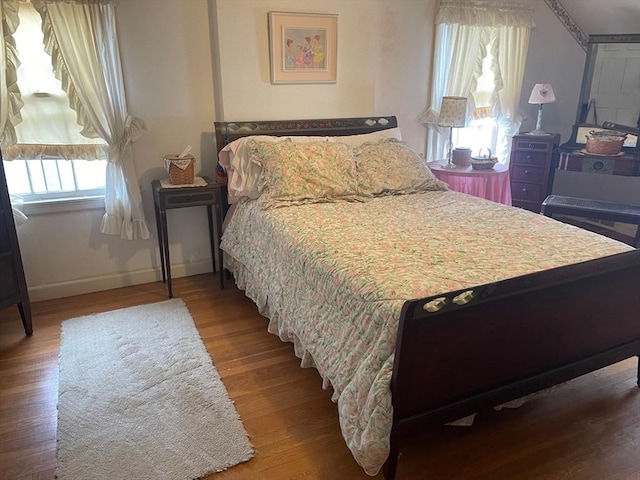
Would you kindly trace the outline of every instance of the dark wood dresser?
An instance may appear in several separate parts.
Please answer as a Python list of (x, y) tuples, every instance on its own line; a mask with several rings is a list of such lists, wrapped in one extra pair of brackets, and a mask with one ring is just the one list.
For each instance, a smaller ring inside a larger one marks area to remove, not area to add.
[(32, 324), (30, 303), (27, 288), (13, 214), (8, 191), (2, 159), (0, 154), (0, 310), (14, 304), (18, 306), (26, 335), (31, 335), (33, 331)]
[(538, 136), (523, 134), (513, 136), (509, 168), (512, 194), (512, 205), (539, 213), (543, 201), (550, 192), (553, 180), (553, 171), (557, 162), (557, 151), (560, 140), (560, 134), (552, 134), (545, 136)]

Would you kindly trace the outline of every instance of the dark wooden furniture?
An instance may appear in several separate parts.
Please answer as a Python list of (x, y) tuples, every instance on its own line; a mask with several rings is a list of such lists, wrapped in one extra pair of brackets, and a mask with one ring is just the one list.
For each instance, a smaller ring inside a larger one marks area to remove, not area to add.
[(576, 150), (568, 149), (563, 145), (560, 150), (557, 168), (559, 170), (590, 173), (607, 174), (625, 176), (640, 176), (640, 153), (625, 151), (619, 156), (602, 156), (586, 154), (580, 149)]
[[(163, 284), (167, 282), (168, 294), (169, 298), (173, 298), (171, 278), (170, 249), (169, 243), (166, 211), (170, 209), (184, 208), (198, 206), (206, 206), (207, 208), (213, 271), (216, 272), (216, 252), (218, 258), (217, 262), (220, 267), (219, 282), (219, 287), (224, 289), (224, 278), (222, 270), (222, 253), (219, 247), (222, 229), (222, 209), (221, 187), (206, 177), (204, 178), (208, 185), (195, 187), (191, 186), (164, 188), (159, 180), (152, 180), (152, 186), (161, 262)], [(213, 219), (213, 210), (215, 210), (215, 232), (217, 232), (217, 239), (215, 239)]]
[(10, 305), (17, 304), (19, 310), (26, 335), (32, 335), (33, 332), (30, 303), (14, 219), (7, 186), (2, 158), (0, 153), (0, 308), (4, 308)]
[(545, 136), (538, 136), (523, 134), (513, 136), (509, 168), (511, 185), (512, 205), (539, 213), (542, 202), (551, 191), (553, 179), (553, 171), (555, 167), (560, 136), (558, 133)]
[(604, 213), (605, 210), (626, 211), (630, 208), (640, 208), (640, 154), (632, 151), (623, 151), (619, 156), (600, 156), (587, 154), (579, 150), (564, 151), (561, 145), (552, 193), (556, 196), (573, 198), (572, 202), (590, 206), (597, 202), (603, 202), (612, 206), (601, 211), (593, 211), (591, 215), (584, 215), (576, 211), (570, 217), (566, 207), (564, 213), (554, 212), (565, 216), (560, 219), (581, 227), (637, 246), (637, 230), (618, 224), (637, 223), (625, 221), (619, 216), (615, 218)]
[(549, 195), (544, 201), (542, 205), (542, 213), (547, 216), (551, 217), (555, 214), (575, 216), (607, 220), (617, 222), (633, 224), (638, 227), (632, 245), (640, 249), (640, 206), (635, 206), (624, 204), (572, 197), (556, 195)]
[[(391, 388), (394, 415), (389, 456), (383, 469), (386, 480), (394, 479), (402, 439), (407, 432), (420, 426), (446, 423), (640, 354), (640, 297), (636, 293), (640, 280), (640, 249), (585, 262), (421, 299), (407, 300), (403, 306), (398, 331)], [(395, 127), (395, 117), (386, 117), (384, 126), (375, 118), (269, 122), (215, 123), (218, 152), (227, 143), (243, 136), (260, 134), (277, 135), (344, 135)]]

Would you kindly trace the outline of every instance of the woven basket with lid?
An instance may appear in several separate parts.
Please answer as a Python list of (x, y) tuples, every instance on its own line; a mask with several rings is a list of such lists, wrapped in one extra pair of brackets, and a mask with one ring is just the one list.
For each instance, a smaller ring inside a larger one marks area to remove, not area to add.
[(164, 157), (165, 168), (169, 174), (169, 180), (174, 185), (186, 185), (194, 183), (194, 172), (195, 158), (191, 155), (187, 155), (183, 157), (180, 157), (176, 155), (168, 155)]
[(620, 152), (626, 138), (627, 134), (621, 132), (605, 130), (600, 131), (592, 131), (587, 135), (586, 152), (589, 153), (599, 155), (616, 155)]

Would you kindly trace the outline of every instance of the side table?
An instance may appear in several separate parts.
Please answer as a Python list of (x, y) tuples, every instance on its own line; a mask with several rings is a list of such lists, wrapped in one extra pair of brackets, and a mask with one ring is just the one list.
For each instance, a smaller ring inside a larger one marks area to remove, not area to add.
[(444, 161), (428, 162), (429, 168), (438, 179), (448, 184), (451, 190), (457, 191), (511, 206), (512, 202), (508, 167), (501, 164), (496, 164), (493, 169), (483, 170), (474, 170), (471, 166), (448, 169), (443, 167), (445, 163)]
[[(206, 177), (202, 177), (206, 182), (206, 186), (175, 186), (163, 187), (160, 180), (152, 180), (152, 186), (161, 262), (163, 284), (167, 282), (168, 294), (169, 298), (173, 298), (171, 278), (170, 247), (169, 249), (167, 218), (166, 211), (170, 209), (183, 208), (197, 206), (206, 206), (207, 210), (210, 242), (213, 268), (213, 272), (216, 273), (216, 255), (219, 268), (219, 287), (224, 289), (224, 280), (222, 254), (220, 243), (222, 228), (221, 199), (221, 186)], [(213, 212), (215, 208), (215, 229), (218, 239), (214, 238)]]

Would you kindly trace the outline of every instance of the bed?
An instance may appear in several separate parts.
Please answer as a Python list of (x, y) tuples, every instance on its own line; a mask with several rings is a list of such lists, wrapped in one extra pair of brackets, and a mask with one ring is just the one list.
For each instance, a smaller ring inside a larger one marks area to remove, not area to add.
[[(342, 435), (356, 460), (370, 476), (382, 469), (385, 479), (394, 480), (404, 434), (424, 425), (452, 422), (640, 354), (640, 250), (534, 213), (453, 192), (435, 180), (422, 179), (420, 185), (354, 199), (344, 170), (331, 180), (347, 188), (324, 192), (323, 201), (275, 201), (268, 188), (295, 163), (296, 174), (307, 174), (309, 185), (321, 184), (329, 167), (314, 158), (316, 150), (329, 151), (343, 165), (345, 150), (353, 154), (357, 183), (372, 163), (387, 184), (393, 184), (397, 170), (395, 151), (407, 152), (393, 116), (384, 117), (252, 122), (215, 122), (219, 158), (229, 175), (229, 198), (233, 205), (222, 239), (226, 266), (236, 283), (269, 319), (268, 331), (293, 344), (303, 366), (315, 366), (338, 404)], [(291, 160), (301, 149), (314, 166), (313, 174)], [(244, 169), (245, 178), (256, 177), (248, 190), (237, 190), (239, 171)], [(238, 165), (231, 160), (245, 155), (271, 160)], [(281, 166), (274, 177), (273, 163)]]

